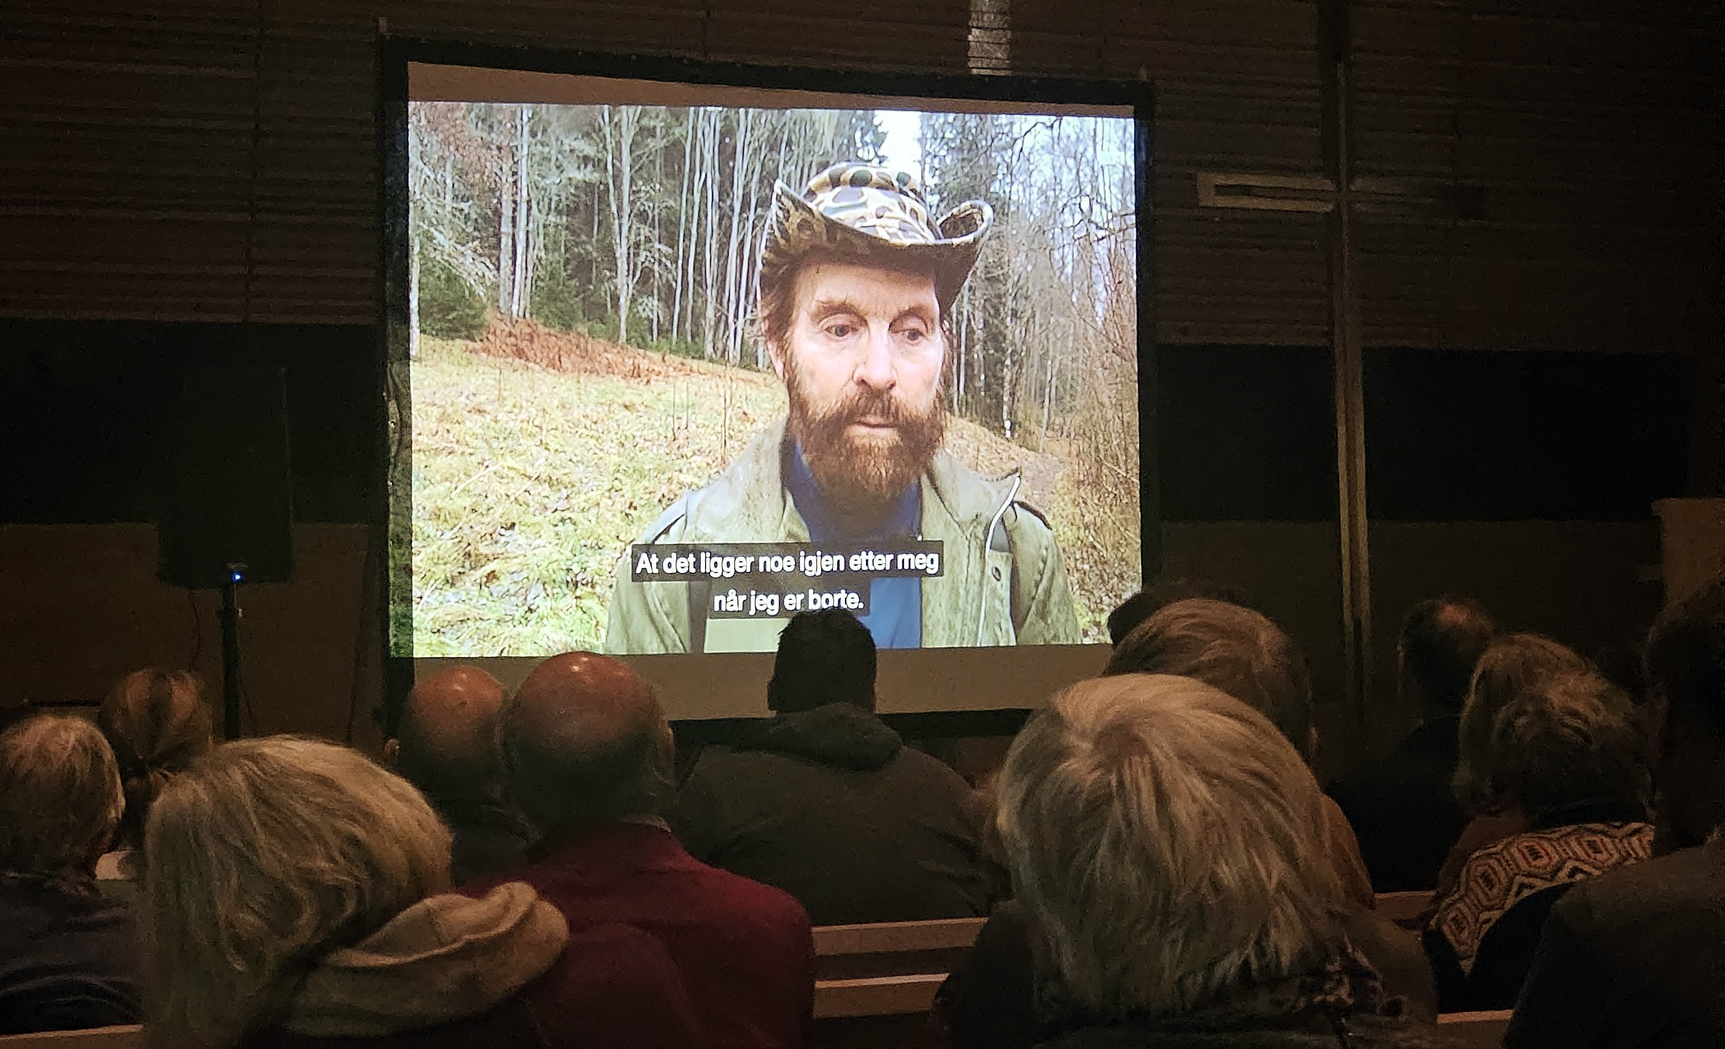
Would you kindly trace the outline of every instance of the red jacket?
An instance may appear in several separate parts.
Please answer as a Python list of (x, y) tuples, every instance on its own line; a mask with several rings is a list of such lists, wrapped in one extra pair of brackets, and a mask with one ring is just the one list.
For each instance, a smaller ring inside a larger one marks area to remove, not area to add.
[(461, 890), (476, 895), (503, 881), (524, 881), (564, 914), (572, 934), (599, 923), (620, 923), (646, 931), (662, 943), (682, 977), (685, 990), (710, 1049), (798, 1049), (807, 1042), (812, 1024), (814, 953), (809, 919), (801, 906), (787, 893), (695, 861), (667, 829), (637, 823), (596, 823), (554, 835), (528, 852), (528, 865), (501, 877), (479, 879)]

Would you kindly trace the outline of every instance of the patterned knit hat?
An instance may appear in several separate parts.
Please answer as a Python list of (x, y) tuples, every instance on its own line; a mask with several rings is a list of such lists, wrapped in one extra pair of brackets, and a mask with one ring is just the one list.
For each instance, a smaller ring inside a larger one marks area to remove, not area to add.
[(835, 164), (814, 177), (800, 196), (781, 180), (775, 184), (773, 207), (766, 226), (761, 256), (760, 279), (763, 285), (783, 278), (804, 255), (820, 249), (843, 255), (863, 255), (887, 265), (906, 264), (931, 270), (943, 314), (948, 310), (974, 267), (981, 242), (992, 223), (992, 208), (978, 199), (962, 203), (935, 222), (930, 221), (927, 200), (911, 174), (854, 162)]

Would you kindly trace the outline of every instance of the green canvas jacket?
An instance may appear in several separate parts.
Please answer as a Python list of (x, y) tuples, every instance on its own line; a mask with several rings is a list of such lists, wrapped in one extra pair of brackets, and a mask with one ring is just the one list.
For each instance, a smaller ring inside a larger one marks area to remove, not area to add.
[[(992, 646), (1079, 643), (1080, 637), (1061, 556), (1048, 523), (1037, 511), (1014, 498), (1020, 484), (1016, 471), (996, 480), (982, 477), (940, 450), (921, 479), (921, 538), (944, 541), (945, 572), (922, 583), (922, 647)], [(807, 543), (808, 530), (783, 484), (780, 459), (785, 430), (783, 420), (756, 436), (734, 462), (711, 483), (680, 498), (643, 533), (638, 543), (691, 544), (752, 542)], [(604, 647), (611, 653), (773, 651), (787, 618), (711, 619), (706, 616), (708, 586), (700, 582), (633, 582), (627, 549), (619, 559)]]

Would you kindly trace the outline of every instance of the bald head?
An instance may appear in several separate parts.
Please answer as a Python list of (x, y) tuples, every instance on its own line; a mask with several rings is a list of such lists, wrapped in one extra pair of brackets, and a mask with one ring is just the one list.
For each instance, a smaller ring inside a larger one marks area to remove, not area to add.
[(498, 727), (504, 696), (501, 684), (488, 673), (472, 666), (459, 666), (441, 671), (418, 682), (409, 694), (398, 727), (392, 758), (399, 772), (430, 796), (495, 794), (501, 785), (498, 746)]
[(1477, 662), (1498, 631), (1495, 624), (1479, 601), (1446, 595), (1419, 602), (1407, 614), (1398, 646), (1398, 686), (1404, 698), (1417, 703), (1428, 716), (1453, 715), (1462, 709)]
[(513, 800), (542, 831), (584, 821), (658, 815), (669, 801), (674, 785), (674, 750), (669, 726), (652, 686), (622, 662), (595, 653), (577, 652), (552, 657), (536, 667), (505, 707), (502, 724), (502, 747), (506, 786)]

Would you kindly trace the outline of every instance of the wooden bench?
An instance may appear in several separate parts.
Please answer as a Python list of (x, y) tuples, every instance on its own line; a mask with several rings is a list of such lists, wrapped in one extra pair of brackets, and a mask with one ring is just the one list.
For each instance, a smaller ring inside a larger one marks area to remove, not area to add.
[(88, 1029), (32, 1033), (0, 1036), (0, 1049), (142, 1049), (145, 1043), (142, 1026), (137, 1024)]
[(1394, 924), (1403, 928), (1418, 929), (1423, 913), (1431, 906), (1433, 893), (1429, 891), (1381, 893), (1375, 895), (1375, 911)]
[(935, 995), (951, 969), (971, 947), (985, 920), (980, 918), (817, 927), (814, 931), (817, 978), (814, 1003), (815, 1026), (814, 1049), (898, 1049), (915, 1046), (924, 1032)]
[(1448, 1033), (1461, 1036), (1465, 1044), (1483, 1049), (1495, 1049), (1501, 1044), (1513, 1010), (1458, 1012), (1438, 1015), (1438, 1022)]
[(969, 951), (986, 919), (980, 918), (954, 919), (815, 927), (813, 931), (817, 964), (817, 979), (846, 979), (875, 976), (946, 972)]

